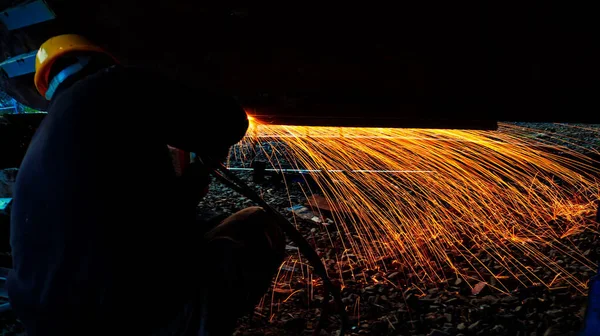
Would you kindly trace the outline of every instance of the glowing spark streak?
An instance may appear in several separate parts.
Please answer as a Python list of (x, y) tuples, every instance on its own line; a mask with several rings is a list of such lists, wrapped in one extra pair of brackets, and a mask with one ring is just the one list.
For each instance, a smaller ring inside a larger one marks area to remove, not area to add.
[[(583, 292), (587, 285), (545, 253), (543, 249), (550, 247), (559, 253), (569, 255), (576, 264), (588, 267), (595, 267), (567, 238), (586, 229), (597, 233), (596, 224), (588, 219), (594, 213), (599, 187), (599, 171), (588, 157), (546, 140), (535, 139), (530, 131), (513, 125), (501, 124), (497, 132), (476, 131), (283, 126), (265, 125), (254, 119), (247, 137), (240, 145), (238, 157), (247, 158), (244, 148), (266, 157), (275, 172), (296, 172), (310, 174), (332, 209), (333, 229), (322, 227), (333, 246), (332, 232), (341, 234), (342, 253), (333, 258), (337, 261), (333, 268), (342, 277), (342, 263), (347, 263), (353, 275), (356, 266), (374, 269), (385, 269), (384, 258), (396, 258), (405, 273), (412, 273), (428, 281), (444, 281), (445, 275), (441, 270), (447, 267), (464, 279), (487, 281), (491, 275), (497, 280), (497, 289), (505, 292), (512, 290), (502, 282), (511, 277), (523, 285), (542, 283), (549, 287), (560, 286), (562, 282)], [(536, 265), (552, 273), (549, 278), (541, 278), (534, 270)], [(462, 267), (455, 261), (458, 256), (464, 260)], [(309, 293), (314, 291), (313, 283), (308, 281)], [(374, 281), (363, 272), (364, 281)], [(284, 168), (281, 162), (286, 162), (292, 168)], [(310, 279), (312, 275), (303, 273), (302, 277)], [(348, 254), (356, 255), (355, 262)]]

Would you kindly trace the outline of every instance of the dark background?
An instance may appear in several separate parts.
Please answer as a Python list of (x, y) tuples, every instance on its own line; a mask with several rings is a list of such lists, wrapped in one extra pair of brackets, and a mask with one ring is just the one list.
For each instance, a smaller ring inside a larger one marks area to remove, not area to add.
[[(406, 1), (399, 4), (380, 4), (376, 2), (291, 2), (239, 4), (228, 2), (164, 1), (156, 5), (146, 1), (116, 0), (99, 1), (47, 0), (57, 16), (55, 20), (3, 34), (2, 55), (8, 56), (35, 49), (49, 36), (69, 32), (82, 33), (109, 49), (126, 64), (142, 64), (189, 81), (192, 85), (222, 89), (238, 97), (245, 107), (266, 119), (293, 124), (373, 125), (381, 126), (493, 128), (495, 121), (599, 122), (597, 93), (599, 76), (598, 29), (593, 7), (582, 2), (444, 2)], [(4, 78), (5, 90), (21, 92), (21, 99), (43, 109), (44, 101), (36, 97), (27, 78), (18, 83)], [(157, 92), (149, 92), (148, 99), (170, 99)], [(190, 97), (190, 114), (199, 102)], [(0, 1), (3, 8), (15, 1)]]

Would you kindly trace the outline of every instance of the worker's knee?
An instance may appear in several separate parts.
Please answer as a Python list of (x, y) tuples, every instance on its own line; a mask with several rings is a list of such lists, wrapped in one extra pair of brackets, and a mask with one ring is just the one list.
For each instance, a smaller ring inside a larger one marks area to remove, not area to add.
[(267, 216), (267, 214), (265, 210), (261, 207), (257, 206), (253, 206), (241, 210), (230, 216), (231, 219), (234, 220), (246, 221), (251, 220), (256, 221), (254, 220), (259, 220)]
[(278, 225), (276, 217), (266, 212), (262, 207), (254, 206), (242, 210), (237, 213), (241, 216), (246, 218), (246, 223), (248, 226), (253, 228), (253, 233), (256, 235), (255, 238), (259, 239), (264, 237), (267, 241), (271, 249), (279, 253), (283, 254), (285, 247), (285, 237), (279, 225)]
[(285, 248), (285, 237), (277, 222), (277, 218), (267, 213), (262, 207), (254, 206), (239, 211), (225, 219), (221, 224), (209, 233), (207, 238), (210, 240), (222, 237), (226, 237), (235, 241), (242, 242), (246, 246), (260, 247), (266, 243), (266, 247), (279, 254), (283, 255)]

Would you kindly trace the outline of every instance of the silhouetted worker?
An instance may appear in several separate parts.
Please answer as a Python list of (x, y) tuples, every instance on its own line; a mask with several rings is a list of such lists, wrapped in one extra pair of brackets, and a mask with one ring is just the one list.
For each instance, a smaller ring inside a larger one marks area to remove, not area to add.
[(50, 101), (48, 113), (29, 146), (16, 181), (11, 222), (11, 240), (14, 268), (7, 281), (10, 303), (30, 335), (231, 335), (237, 318), (250, 311), (267, 289), (283, 257), (285, 243), (282, 233), (261, 208), (250, 208), (237, 213), (209, 231), (199, 227), (195, 221), (196, 207), (209, 180), (208, 169), (193, 163), (181, 177), (175, 173), (168, 145), (206, 157), (224, 158), (230, 146), (242, 138), (248, 127), (247, 116), (234, 99), (195, 90), (149, 71), (121, 66), (105, 51), (79, 35), (61, 35), (44, 42), (37, 55), (35, 81), (38, 91)]

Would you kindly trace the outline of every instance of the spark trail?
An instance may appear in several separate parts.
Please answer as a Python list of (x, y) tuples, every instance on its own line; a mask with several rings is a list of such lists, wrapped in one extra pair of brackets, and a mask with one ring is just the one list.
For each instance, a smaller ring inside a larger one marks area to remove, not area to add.
[[(492, 276), (497, 290), (506, 292), (512, 290), (505, 280), (512, 279), (522, 286), (541, 284), (549, 287), (569, 286), (583, 292), (587, 282), (576, 276), (543, 249), (548, 246), (562, 254), (570, 256), (579, 267), (596, 268), (569, 239), (574, 234), (597, 229), (592, 219), (599, 190), (599, 170), (589, 158), (549, 140), (545, 141), (534, 138), (530, 130), (508, 124), (501, 124), (498, 131), (481, 131), (363, 128), (310, 127), (267, 125), (252, 118), (250, 129), (240, 146), (242, 155), (250, 154), (248, 150), (262, 151), (268, 158), (273, 169), (281, 169), (286, 163), (290, 168), (308, 170), (331, 207), (335, 229), (322, 227), (330, 233), (337, 230), (343, 238), (341, 251), (334, 259), (364, 269), (381, 269), (386, 267), (383, 260), (395, 259), (405, 271), (417, 275), (420, 281), (440, 282), (449, 277), (461, 277), (468, 281), (489, 281)], [(541, 266), (549, 272), (543, 277), (532, 270)], [(292, 281), (283, 271), (277, 281)], [(302, 259), (292, 258), (283, 265), (301, 263)], [(457, 259), (468, 261), (469, 268), (457, 265)], [(481, 260), (480, 251), (486, 251), (491, 260)]]

